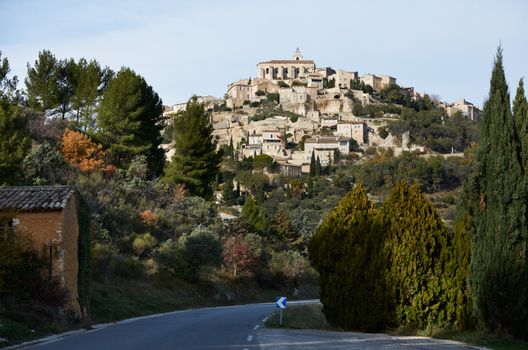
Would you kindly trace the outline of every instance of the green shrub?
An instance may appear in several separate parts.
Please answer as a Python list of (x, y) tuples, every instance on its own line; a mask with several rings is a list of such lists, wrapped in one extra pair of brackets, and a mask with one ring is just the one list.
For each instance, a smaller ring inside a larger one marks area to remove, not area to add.
[(424, 329), (432, 324), (446, 324), (453, 321), (453, 310), (448, 310), (450, 299), (456, 292), (450, 279), (446, 272), (446, 266), (451, 255), (447, 253), (451, 247), (450, 237), (446, 228), (441, 219), (423, 194), (419, 192), (418, 187), (400, 181), (394, 187), (382, 208), (383, 221), (387, 228), (384, 244), (384, 255), (387, 265), (387, 281), (394, 309), (394, 318), (395, 324), (401, 327)]
[(386, 139), (388, 137), (389, 133), (386, 127), (383, 127), (379, 128), (379, 135), (382, 139)]
[(348, 329), (371, 331), (384, 329), (389, 320), (387, 287), (385, 283), (383, 264), (381, 258), (382, 238), (381, 231), (376, 217), (377, 211), (368, 199), (367, 194), (360, 184), (354, 190), (346, 195), (322, 222), (309, 246), (310, 257), (313, 265), (319, 273), (320, 299), (324, 306), (323, 311), (327, 319), (332, 325)]
[(280, 95), (277, 93), (268, 93), (267, 95), (267, 99), (270, 101), (272, 101), (276, 103), (279, 103), (279, 99)]

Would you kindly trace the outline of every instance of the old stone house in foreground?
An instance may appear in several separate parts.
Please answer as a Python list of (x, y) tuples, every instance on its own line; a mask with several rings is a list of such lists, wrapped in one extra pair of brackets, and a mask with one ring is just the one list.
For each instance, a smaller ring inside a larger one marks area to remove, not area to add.
[(79, 228), (77, 213), (77, 193), (74, 187), (68, 186), (29, 186), (11, 187), (0, 187), (0, 211), (3, 215), (0, 221), (0, 239), (6, 239), (8, 234), (29, 234), (34, 248), (47, 262), (47, 273), (50, 278), (56, 278), (69, 291), (70, 299), (66, 308), (80, 316), (80, 308), (78, 298), (78, 250)]

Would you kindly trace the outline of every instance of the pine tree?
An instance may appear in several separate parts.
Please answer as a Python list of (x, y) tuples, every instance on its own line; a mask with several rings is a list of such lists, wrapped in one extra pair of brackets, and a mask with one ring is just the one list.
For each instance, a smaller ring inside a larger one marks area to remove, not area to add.
[(99, 136), (109, 151), (114, 164), (126, 168), (134, 156), (143, 155), (147, 157), (148, 166), (152, 176), (158, 176), (162, 173), (165, 159), (164, 152), (160, 147), (162, 141), (161, 132), (163, 127), (162, 118), (163, 105), (158, 95), (147, 83), (144, 78), (138, 75), (129, 68), (122, 68), (118, 73), (109, 83), (108, 87), (103, 96), (97, 118), (99, 130)]
[(206, 198), (210, 198), (213, 193), (213, 184), (218, 172), (221, 154), (215, 150), (217, 141), (212, 137), (212, 127), (205, 112), (202, 104), (198, 102), (196, 97), (192, 97), (187, 104), (186, 110), (178, 115), (174, 120), (175, 140), (175, 153), (170, 164), (167, 169), (167, 179), (171, 182), (184, 185), (191, 194)]
[(326, 318), (332, 325), (346, 329), (374, 331), (383, 329), (387, 325), (389, 301), (387, 297), (383, 264), (381, 259), (382, 239), (383, 230), (379, 226), (377, 210), (369, 200), (365, 191), (361, 185), (357, 185), (355, 189), (346, 195), (322, 222), (309, 246), (310, 260), (319, 273), (320, 297)]
[[(528, 333), (528, 244), (527, 211), (526, 179), (521, 162), (521, 147), (516, 131), (516, 123), (510, 110), (510, 99), (502, 62), (502, 49), (499, 48), (495, 61), (491, 79), (489, 96), (484, 105), (481, 123), (479, 146), (473, 171), (464, 189), (464, 195), (467, 206), (468, 223), (467, 227), (471, 237), (471, 258), (469, 278), (476, 316), (481, 324), (490, 329), (526, 337)], [(517, 104), (516, 111), (520, 121), (520, 108)]]
[(0, 50), (0, 186), (5, 184), (10, 185), (19, 183), (23, 177), (21, 171), (22, 163), (26, 155), (29, 151), (31, 145), (27, 129), (27, 120), (20, 105), (20, 94), (16, 87), (17, 83), (16, 76), (9, 80), (10, 67), (7, 58), (2, 59)]
[(27, 77), (25, 81), (28, 97), (28, 101), (30, 106), (38, 110), (43, 111), (56, 107), (58, 104), (57, 98), (58, 84), (56, 77), (56, 73), (59, 63), (56, 57), (48, 50), (44, 50), (39, 53), (38, 58), (35, 62), (33, 67), (28, 66)]
[(310, 164), (310, 168), (309, 173), (310, 177), (314, 177), (315, 176), (316, 168), (316, 164), (315, 153), (316, 152), (312, 151)]

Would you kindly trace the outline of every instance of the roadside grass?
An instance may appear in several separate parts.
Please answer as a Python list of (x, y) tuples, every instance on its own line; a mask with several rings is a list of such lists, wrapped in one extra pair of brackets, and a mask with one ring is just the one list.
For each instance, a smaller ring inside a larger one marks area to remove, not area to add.
[(171, 287), (162, 285), (154, 286), (147, 281), (116, 279), (113, 283), (93, 282), (91, 292), (91, 306), (90, 313), (93, 321), (97, 323), (102, 322), (109, 322), (129, 318), (201, 306), (211, 306), (221, 304), (213, 296), (211, 291), (206, 287), (201, 288), (195, 285), (180, 281), (175, 285)]
[[(434, 329), (429, 336), (433, 338), (452, 340), (461, 342), (472, 345), (481, 346), (496, 350), (528, 350), (528, 342), (508, 337), (501, 337), (480, 331), (466, 331), (462, 332), (439, 329)], [(284, 328), (297, 329), (314, 329), (343, 331), (331, 327), (326, 320), (322, 312), (322, 304), (306, 304), (304, 305), (294, 305), (287, 308), (284, 312)], [(279, 311), (274, 311), (265, 322), (265, 326), (269, 328), (280, 328), (279, 323)], [(422, 332), (414, 330), (404, 329), (396, 329), (387, 333), (397, 335), (427, 335)]]
[(465, 331), (463, 332), (455, 331), (437, 330), (432, 335), (433, 338), (446, 339), (464, 342), (465, 343), (479, 346), (483, 346), (491, 349), (500, 350), (528, 350), (528, 342), (515, 339), (511, 337), (498, 337), (498, 336), (480, 331)]
[[(258, 286), (256, 282), (250, 279), (243, 279), (231, 281), (212, 276), (208, 279), (192, 283), (169, 276), (161, 276), (153, 280), (143, 279), (129, 279), (115, 278), (110, 281), (93, 281), (91, 288), (91, 307), (90, 312), (92, 320), (96, 323), (115, 321), (128, 318), (192, 308), (201, 307), (231, 305), (256, 302), (273, 302), (276, 296), (285, 292), (284, 287), (280, 290), (273, 288), (263, 288)], [(302, 292), (298, 295), (297, 299), (308, 299), (317, 297), (317, 289), (315, 285), (308, 284), (301, 287)]]
[[(283, 328), (302, 329), (330, 329), (330, 326), (326, 320), (322, 312), (322, 304), (307, 304), (305, 305), (293, 305), (284, 310), (283, 311)], [(268, 317), (265, 323), (266, 327), (273, 328), (280, 328), (280, 318), (279, 311), (277, 310)]]

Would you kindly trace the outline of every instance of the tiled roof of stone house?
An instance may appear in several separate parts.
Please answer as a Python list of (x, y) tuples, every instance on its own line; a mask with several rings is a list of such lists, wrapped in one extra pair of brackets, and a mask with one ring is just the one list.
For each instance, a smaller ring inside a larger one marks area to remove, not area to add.
[(0, 211), (10, 210), (33, 211), (40, 211), (59, 210), (64, 209), (69, 199), (74, 193), (76, 191), (74, 187), (70, 186), (6, 186), (4, 187), (0, 187)]

